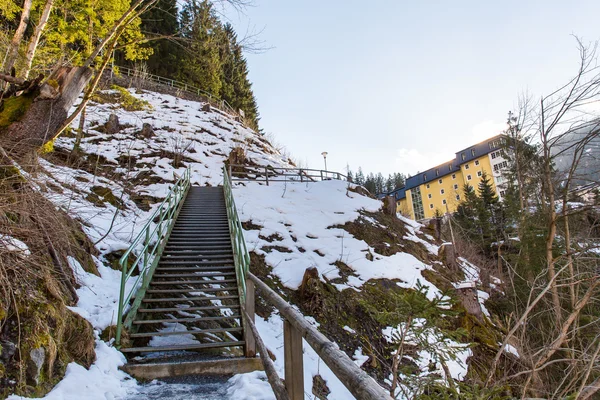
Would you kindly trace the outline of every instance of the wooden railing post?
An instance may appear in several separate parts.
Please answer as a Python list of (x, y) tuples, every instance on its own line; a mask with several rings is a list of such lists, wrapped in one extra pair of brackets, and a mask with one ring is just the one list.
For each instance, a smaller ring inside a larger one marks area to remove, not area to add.
[(325, 180), (323, 178), (323, 170), (320, 170), (321, 181)]
[(302, 183), (303, 181), (303, 171), (304, 170), (300, 169), (299, 172), (301, 180)]
[(230, 163), (228, 168), (229, 170), (229, 181), (231, 185), (232, 182), (232, 166)]
[[(246, 288), (245, 305), (246, 317), (250, 320), (248, 324), (250, 323), (254, 324), (255, 318), (255, 287), (254, 282), (246, 278)], [(245, 347), (245, 357), (256, 357), (256, 343), (255, 338), (249, 326), (244, 327)]]
[(268, 170), (266, 166), (263, 168), (265, 169), (266, 185), (269, 186)]
[(285, 380), (285, 384), (290, 400), (304, 400), (304, 377), (303, 364), (302, 335), (287, 319), (284, 322), (284, 358)]

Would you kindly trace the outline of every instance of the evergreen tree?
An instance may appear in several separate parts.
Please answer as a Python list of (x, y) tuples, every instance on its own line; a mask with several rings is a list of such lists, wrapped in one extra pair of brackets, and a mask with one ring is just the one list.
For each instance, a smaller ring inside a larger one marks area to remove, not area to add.
[(181, 21), (181, 29), (183, 38), (187, 40), (189, 44), (185, 55), (181, 61), (180, 79), (199, 87), (207, 92), (217, 96), (221, 93), (222, 83), (221, 77), (222, 65), (220, 46), (223, 42), (224, 32), (211, 2), (192, 0), (183, 6)]
[(365, 182), (365, 177), (361, 167), (359, 167), (358, 171), (355, 178), (355, 183), (359, 185), (364, 186)]
[(220, 95), (221, 98), (226, 101), (236, 110), (241, 109), (244, 113), (247, 120), (250, 121), (253, 128), (258, 130), (258, 109), (248, 76), (248, 70), (247, 63), (243, 55), (242, 47), (237, 40), (237, 36), (231, 24), (226, 23), (223, 28), (224, 35), (220, 48), (220, 56), (222, 60), (222, 85)]
[(149, 72), (156, 75), (168, 77), (176, 77), (180, 68), (180, 59), (183, 55), (182, 45), (176, 42), (179, 31), (179, 26), (177, 0), (159, 0), (156, 5), (145, 13), (142, 18), (142, 29), (147, 36), (151, 39), (162, 36), (168, 36), (170, 37), (151, 41), (149, 46), (153, 49), (153, 53), (146, 62)]

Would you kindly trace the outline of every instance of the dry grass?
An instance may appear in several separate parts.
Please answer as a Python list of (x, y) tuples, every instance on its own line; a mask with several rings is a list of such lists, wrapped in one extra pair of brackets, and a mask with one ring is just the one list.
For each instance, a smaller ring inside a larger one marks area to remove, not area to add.
[[(0, 166), (0, 233), (5, 239), (0, 242), (0, 339), (17, 345), (17, 352), (4, 366), (3, 378), (16, 381), (14, 386), (1, 388), (8, 392), (40, 395), (47, 391), (63, 375), (67, 364), (73, 360), (89, 367), (95, 356), (94, 349), (93, 329), (87, 321), (68, 310), (66, 306), (75, 305), (77, 301), (75, 290), (77, 280), (67, 261), (67, 256), (71, 256), (78, 260), (87, 271), (97, 273), (95, 265), (90, 256), (95, 250), (78, 224), (48, 201), (40, 192), (40, 188), (27, 177), (36, 172), (36, 165), (31, 165), (23, 175), (14, 167)], [(46, 355), (39, 386), (27, 378), (26, 372), (31, 350), (44, 347)], [(29, 252), (17, 251), (7, 244), (7, 236), (16, 239), (26, 244)]]

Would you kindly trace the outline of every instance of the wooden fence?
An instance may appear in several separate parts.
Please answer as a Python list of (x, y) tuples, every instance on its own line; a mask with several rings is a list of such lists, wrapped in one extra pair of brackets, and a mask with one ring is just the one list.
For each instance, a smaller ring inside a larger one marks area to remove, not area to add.
[(272, 182), (312, 182), (328, 180), (341, 180), (348, 181), (348, 176), (338, 172), (332, 171), (303, 168), (290, 168), (267, 166), (230, 165), (228, 165), (229, 173), (232, 182), (247, 181), (258, 181), (265, 182), (267, 186)]
[[(270, 383), (276, 396), (277, 400), (305, 400), (304, 389), (303, 353), (302, 347), (303, 339), (312, 347), (319, 356), (356, 399), (365, 400), (392, 400), (388, 392), (363, 370), (354, 363), (347, 354), (340, 350), (336, 344), (328, 339), (306, 320), (304, 316), (252, 273), (248, 272), (246, 276), (246, 299), (243, 312), (246, 321), (255, 340)], [(259, 290), (261, 297), (268, 303), (278, 309), (280, 314), (284, 319), (284, 364), (285, 386), (277, 374), (263, 342), (254, 324), (255, 288)]]

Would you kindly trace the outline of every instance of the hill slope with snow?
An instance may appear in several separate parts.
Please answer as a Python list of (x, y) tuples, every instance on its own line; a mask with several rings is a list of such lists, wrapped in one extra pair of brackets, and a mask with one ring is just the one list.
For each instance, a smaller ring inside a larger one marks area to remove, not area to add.
[[(233, 149), (243, 149), (248, 163), (290, 168), (290, 160), (278, 152), (263, 136), (244, 127), (233, 118), (217, 110), (203, 111), (203, 104), (156, 93), (131, 91), (132, 95), (148, 103), (151, 108), (126, 112), (119, 103), (91, 103), (87, 111), (79, 156), (68, 156), (76, 140), (74, 135), (57, 139), (54, 152), (41, 159), (36, 181), (47, 198), (78, 220), (99, 251), (96, 261), (100, 276), (85, 272), (74, 257), (69, 263), (80, 280), (79, 303), (71, 309), (91, 322), (96, 332), (96, 361), (89, 370), (74, 364), (69, 366), (66, 377), (46, 399), (76, 399), (84, 389), (90, 399), (125, 398), (141, 390), (137, 383), (118, 370), (125, 361), (124, 356), (98, 336), (104, 329), (116, 323), (120, 273), (110, 267), (146, 222), (175, 179), (189, 166), (193, 185), (221, 185), (222, 167)], [(426, 232), (425, 227), (412, 221), (382, 216), (381, 202), (356, 193), (352, 184), (338, 180), (306, 183), (280, 183), (268, 186), (252, 182), (237, 185), (234, 191), (237, 207), (246, 230), (246, 240), (254, 262), (251, 269), (297, 306), (317, 326), (379, 381), (389, 383), (391, 379), (388, 368), (398, 335), (404, 328), (402, 316), (393, 315), (397, 301), (417, 287), (430, 302), (448, 298), (447, 285), (442, 287), (436, 276), (444, 275), (445, 266), (438, 252), (441, 244)], [(428, 375), (435, 382), (444, 382), (448, 371), (455, 380), (467, 375), (468, 359), (473, 353), (466, 342), (445, 337), (439, 327), (421, 323), (426, 340), (439, 341), (453, 356), (439, 364), (440, 355), (420, 346), (418, 338), (413, 338), (403, 362), (416, 368), (415, 376)], [(305, 392), (312, 393), (315, 376), (320, 375), (330, 393), (328, 399), (353, 398), (305, 342)], [(270, 351), (275, 355), (278, 372), (283, 376), (282, 320), (276, 311), (259, 306), (257, 325)], [(274, 399), (262, 372), (231, 377), (227, 391), (231, 399)], [(307, 268), (315, 268), (319, 277), (314, 294), (298, 291)], [(118, 115), (120, 126), (117, 133), (108, 133), (106, 124), (111, 114)], [(478, 280), (477, 269), (465, 262), (461, 265), (470, 271), (457, 275)], [(153, 134), (144, 134), (145, 123), (153, 128)], [(103, 99), (109, 98), (113, 92), (107, 90)]]

